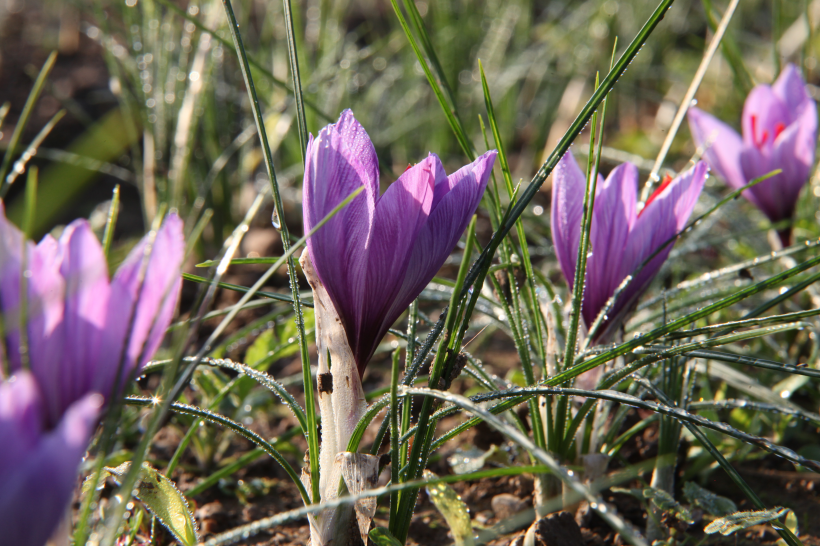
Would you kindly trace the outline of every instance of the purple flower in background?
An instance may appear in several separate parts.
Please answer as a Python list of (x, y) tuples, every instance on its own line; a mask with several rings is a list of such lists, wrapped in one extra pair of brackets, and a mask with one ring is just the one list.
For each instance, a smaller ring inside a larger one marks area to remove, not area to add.
[(432, 153), (418, 164), (410, 167), (380, 197), (378, 161), (373, 144), (350, 110), (345, 110), (335, 124), (327, 125), (308, 145), (304, 184), (304, 230), (309, 231), (350, 194), (364, 184), (366, 189), (312, 236), (308, 239), (307, 246), (312, 264), (342, 320), (360, 375), (387, 330), (436, 274), (466, 228), (482, 197), (494, 163), (496, 151), (488, 152), (448, 177), (438, 157)]
[[(75, 221), (65, 229), (59, 241), (48, 235), (37, 245), (24, 240), (23, 234), (6, 219), (0, 202), (0, 309), (3, 328), (0, 340), (0, 460), (0, 543), (27, 546), (42, 546), (53, 533), (70, 500), (78, 467), (107, 399), (141, 368), (157, 349), (176, 308), (181, 280), (180, 271), (184, 253), (182, 222), (172, 213), (151, 241), (147, 236), (135, 247), (109, 283), (106, 260), (101, 246), (85, 220)], [(21, 306), (21, 282), (25, 278), (26, 306)], [(26, 319), (21, 328), (21, 315)]]
[[(708, 169), (704, 161), (699, 163), (674, 179), (667, 178), (648, 200), (644, 208), (637, 213), (638, 169), (629, 162), (615, 168), (605, 180), (598, 175), (590, 238), (590, 255), (587, 262), (585, 287), (582, 312), (585, 324), (590, 327), (619, 285), (668, 240), (676, 235), (686, 224), (703, 187)], [(571, 153), (567, 152), (554, 170), (551, 219), (553, 241), (560, 266), (571, 290), (574, 281), (581, 230), (586, 179)], [(673, 247), (670, 243), (640, 271), (619, 296), (599, 330), (594, 341), (605, 343), (612, 335), (660, 269)]]
[[(754, 204), (773, 222), (789, 219), (793, 214), (800, 191), (809, 178), (814, 159), (817, 136), (817, 115), (816, 104), (810, 97), (798, 69), (789, 63), (772, 86), (758, 85), (747, 96), (742, 115), (742, 138), (734, 129), (712, 116), (696, 108), (690, 108), (688, 115), (691, 130), (697, 145), (705, 147), (704, 158), (715, 172), (733, 188), (739, 189), (754, 179), (781, 168), (781, 173), (766, 180), (743, 192), (744, 197)], [(790, 243), (790, 228), (779, 233), (784, 246)]]

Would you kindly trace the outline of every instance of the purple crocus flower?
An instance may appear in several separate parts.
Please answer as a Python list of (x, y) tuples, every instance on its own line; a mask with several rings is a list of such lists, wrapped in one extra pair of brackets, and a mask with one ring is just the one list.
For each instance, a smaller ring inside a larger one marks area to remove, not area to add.
[[(0, 544), (42, 546), (53, 533), (71, 497), (79, 465), (106, 401), (149, 360), (159, 345), (176, 308), (184, 248), (181, 220), (173, 213), (153, 238), (146, 237), (136, 246), (109, 283), (106, 260), (101, 246), (85, 220), (75, 221), (65, 229), (59, 241), (48, 235), (37, 246), (25, 240), (23, 234), (6, 219), (0, 202), (0, 307), (3, 328), (0, 337), (0, 448)], [(21, 329), (21, 279), (26, 282), (25, 323)]]
[(349, 195), (363, 185), (366, 189), (310, 238), (307, 245), (311, 262), (342, 320), (360, 375), (389, 327), (418, 295), (441, 267), (467, 226), (483, 195), (497, 152), (490, 151), (448, 177), (438, 157), (432, 153), (419, 163), (409, 168), (380, 196), (378, 160), (372, 142), (351, 111), (346, 109), (335, 124), (328, 125), (309, 141), (304, 181), (304, 230), (309, 231)]
[[(587, 263), (582, 315), (586, 326), (590, 327), (622, 281), (631, 274), (665, 242), (677, 234), (686, 225), (706, 179), (708, 168), (703, 161), (673, 179), (667, 178), (647, 201), (643, 209), (637, 211), (638, 170), (632, 163), (625, 163), (615, 168), (605, 180), (599, 174), (593, 211), (590, 239), (590, 254)], [(574, 281), (581, 230), (586, 178), (569, 151), (559, 162), (554, 171), (551, 220), (554, 247), (563, 273), (571, 289)], [(617, 299), (593, 341), (604, 342), (610, 338), (664, 263), (672, 248), (670, 243), (654, 257), (627, 286)]]
[[(741, 188), (754, 179), (780, 168), (781, 173), (766, 180), (743, 192), (744, 197), (754, 204), (773, 222), (789, 219), (793, 214), (800, 191), (808, 180), (814, 160), (817, 137), (817, 109), (797, 68), (789, 63), (783, 70), (774, 85), (758, 85), (747, 96), (742, 115), (742, 137), (727, 124), (696, 108), (690, 108), (688, 115), (690, 128), (697, 145), (705, 147), (704, 157), (714, 171), (734, 189)], [(790, 239), (790, 229), (780, 231), (782, 243), (788, 246)]]

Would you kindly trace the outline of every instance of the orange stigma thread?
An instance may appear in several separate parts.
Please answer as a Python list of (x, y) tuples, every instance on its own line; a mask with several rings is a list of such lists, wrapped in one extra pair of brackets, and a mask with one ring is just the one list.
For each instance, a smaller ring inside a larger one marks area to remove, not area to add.
[(639, 217), (649, 206), (655, 199), (658, 196), (665, 190), (668, 185), (672, 182), (673, 178), (667, 173), (664, 176), (661, 184), (651, 195), (646, 202), (644, 206), (638, 214)]

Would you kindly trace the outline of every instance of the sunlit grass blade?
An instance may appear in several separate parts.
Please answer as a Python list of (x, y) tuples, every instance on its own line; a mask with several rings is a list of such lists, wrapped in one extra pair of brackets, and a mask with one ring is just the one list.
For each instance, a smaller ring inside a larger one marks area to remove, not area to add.
[(670, 127), (666, 132), (667, 133), (651, 172), (641, 194), (641, 201), (645, 202), (651, 194), (653, 185), (660, 181), (659, 173), (667, 154), (700, 85), (713, 57), (722, 41), (724, 35), (739, 3), (739, 0), (731, 0), (730, 4), (726, 10), (723, 17), (714, 34), (695, 74), (680, 104)]
[(308, 134), (304, 108), (304, 101), (301, 82), (300, 68), (297, 50), (296, 39), (294, 32), (291, 0), (283, 0), (285, 25), (286, 25), (288, 52), (289, 63), (291, 72), (293, 92), (295, 98), (297, 115), (297, 123), (300, 141), (300, 146), (303, 162), (306, 157), (306, 149), (308, 138)]
[(66, 110), (60, 110), (46, 123), (14, 164), (11, 170), (0, 188), (0, 199), (19, 176), (23, 174), (28, 163), (37, 153), (42, 143), (56, 125), (65, 115)]
[[(206, 27), (195, 17), (190, 15), (183, 9), (168, 0), (155, 0), (184, 19), (195, 25), (199, 30), (208, 34), (222, 45), (231, 51), (236, 53), (235, 45), (230, 41), (222, 37), (218, 32)], [(262, 63), (252, 57), (248, 56), (248, 63), (268, 80), (293, 96), (294, 92), (285, 82), (275, 77), (273, 73)], [(332, 116), (327, 114), (311, 101), (304, 101), (304, 104), (311, 108), (318, 115), (326, 121), (331, 122), (335, 121)]]
[[(754, 80), (745, 65), (738, 45), (730, 35), (726, 35), (721, 42), (721, 50), (733, 73), (735, 82), (739, 88), (741, 94), (746, 95), (751, 91), (755, 84)], [(714, 13), (716, 11), (712, 4), (712, 0), (702, 0), (702, 4), (707, 17), (707, 22), (713, 33), (719, 25)]]
[[(414, 36), (397, 0), (391, 0), (391, 4), (402, 28), (434, 92), (451, 127), (462, 149), (470, 160), (474, 160), (476, 156), (475, 150), (470, 140), (467, 136), (462, 123), (458, 116), (455, 105), (450, 103), (446, 97), (439, 80), (444, 80), (433, 73), (419, 43)], [(404, 2), (411, 5), (411, 21), (418, 14), (411, 2)], [(417, 30), (424, 32), (422, 24)]]
[(20, 116), (10, 138), (6, 151), (0, 164), (0, 199), (5, 197), (8, 187), (6, 179), (12, 161), (20, 144), (21, 138), (42, 92), (48, 76), (56, 61), (57, 55), (57, 51), (52, 51), (46, 60), (41, 69), (28, 96)]
[[(250, 100), (262, 148), (264, 161), (271, 186), (274, 203), (274, 218), (279, 220), (279, 226), (274, 225), (280, 230), (281, 239), (285, 255), (295, 314), (303, 373), (305, 396), (305, 403), (309, 428), (309, 454), (312, 489), (312, 499), (317, 502), (320, 498), (319, 487), (319, 438), (313, 388), (311, 380), (309, 357), (299, 290), (299, 283), (296, 273), (285, 215), (263, 117), (250, 69), (248, 59), (230, 0), (222, 0), (228, 20), (236, 51), (239, 58), (243, 76)], [(260, 289), (261, 285), (258, 281), (252, 290), (243, 297), (247, 302), (254, 290)], [(269, 270), (270, 274), (265, 279), (275, 270), (275, 264)]]
[(119, 213), (120, 201), (120, 186), (116, 185), (113, 191), (105, 226), (103, 237), (103, 252), (107, 257), (109, 254)]

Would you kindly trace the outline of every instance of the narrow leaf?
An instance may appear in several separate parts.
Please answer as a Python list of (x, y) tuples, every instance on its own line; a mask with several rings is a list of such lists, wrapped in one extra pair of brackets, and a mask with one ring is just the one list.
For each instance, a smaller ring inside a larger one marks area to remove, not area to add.
[(704, 531), (708, 534), (712, 534), (719, 532), (726, 537), (737, 531), (745, 529), (757, 525), (773, 521), (790, 511), (788, 508), (776, 507), (771, 509), (767, 510), (737, 512), (720, 518), (715, 520), (705, 527)]
[[(443, 516), (450, 527), (456, 546), (472, 546), (474, 541), (469, 511), (466, 505), (452, 488), (443, 482), (434, 484), (429, 484), (426, 488), (429, 498)], [(434, 479), (438, 476), (425, 469), (424, 474), (424, 479)]]
[(714, 516), (720, 517), (729, 515), (737, 511), (737, 507), (735, 503), (729, 499), (711, 492), (693, 482), (687, 482), (683, 488), (684, 495), (691, 504), (701, 508), (708, 513)]

